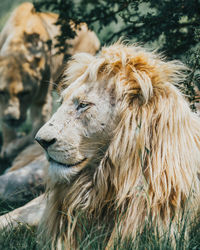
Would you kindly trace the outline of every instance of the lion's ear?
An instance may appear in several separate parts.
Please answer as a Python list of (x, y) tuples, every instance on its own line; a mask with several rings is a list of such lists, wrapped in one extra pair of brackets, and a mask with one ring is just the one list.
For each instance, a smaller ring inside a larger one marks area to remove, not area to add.
[(128, 105), (134, 105), (135, 99), (139, 100), (139, 102), (142, 106), (142, 104), (147, 104), (152, 97), (153, 95), (153, 85), (152, 80), (148, 73), (144, 71), (138, 70), (137, 70), (131, 65), (127, 65), (126, 68), (125, 74), (120, 76), (120, 83), (123, 84), (124, 91), (126, 99), (128, 103)]
[(123, 81), (128, 87), (129, 97), (135, 97), (135, 94), (139, 95), (140, 99), (143, 99), (143, 103), (147, 104), (151, 99), (154, 95), (156, 93), (155, 89), (164, 89), (167, 84), (171, 82), (171, 85), (176, 84), (183, 81), (185, 77), (185, 72), (189, 69), (179, 61), (175, 61), (165, 62), (164, 60), (160, 60), (159, 57), (151, 60), (147, 58), (147, 56), (140, 54), (137, 56), (132, 58), (126, 63), (124, 77)]

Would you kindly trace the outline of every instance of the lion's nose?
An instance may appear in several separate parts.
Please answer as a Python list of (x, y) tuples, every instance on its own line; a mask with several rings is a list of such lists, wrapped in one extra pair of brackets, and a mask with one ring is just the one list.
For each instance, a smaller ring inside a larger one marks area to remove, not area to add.
[(56, 142), (56, 138), (50, 139), (49, 140), (45, 140), (41, 138), (38, 136), (36, 136), (35, 139), (46, 151), (48, 147)]
[(15, 114), (7, 114), (3, 117), (3, 121), (6, 122), (14, 121), (12, 122), (17, 121), (19, 120), (19, 117), (14, 115)]

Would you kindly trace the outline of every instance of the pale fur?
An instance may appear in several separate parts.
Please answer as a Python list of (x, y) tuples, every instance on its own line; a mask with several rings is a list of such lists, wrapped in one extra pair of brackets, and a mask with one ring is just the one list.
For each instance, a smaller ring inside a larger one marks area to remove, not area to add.
[[(67, 176), (68, 181), (63, 181), (62, 177), (58, 172), (61, 181), (57, 183), (51, 179), (48, 184), (48, 190), (52, 195), (49, 200), (41, 227), (43, 239), (51, 239), (55, 247), (57, 240), (63, 241), (66, 249), (78, 248), (78, 241), (85, 230), (81, 223), (82, 214), (87, 220), (87, 225), (105, 226), (110, 233), (110, 238), (108, 242), (108, 247), (113, 246), (114, 238), (120, 233), (123, 239), (130, 236), (133, 240), (138, 232), (142, 232), (145, 225), (150, 218), (153, 224), (161, 233), (168, 229), (171, 223), (172, 235), (179, 228), (180, 216), (184, 209), (189, 209), (191, 216), (195, 214), (196, 209), (199, 205), (200, 192), (198, 175), (200, 168), (200, 122), (196, 114), (192, 113), (187, 102), (176, 85), (184, 78), (184, 65), (177, 61), (166, 62), (163, 58), (155, 53), (149, 52), (139, 47), (117, 43), (112, 46), (103, 49), (97, 57), (84, 54), (78, 54), (74, 56), (63, 76), (63, 84), (69, 86), (62, 94), (63, 102), (56, 115), (40, 130), (38, 135), (43, 139), (48, 139), (47, 135), (53, 133), (56, 139), (56, 131), (60, 131), (62, 109), (67, 108), (68, 99), (83, 88), (91, 88), (90, 92), (98, 91), (110, 96), (110, 100), (114, 99), (113, 112), (107, 114), (104, 119), (113, 114), (113, 123), (105, 128), (112, 130), (109, 140), (102, 140), (106, 147), (104, 154), (101, 156), (97, 153), (92, 155), (91, 160), (98, 159), (96, 163), (86, 163), (79, 173), (71, 178)], [(95, 144), (88, 144), (86, 142), (89, 152)], [(66, 133), (66, 127), (63, 127), (62, 133)], [(80, 144), (76, 150), (80, 153)], [(69, 159), (61, 160), (67, 163)], [(100, 137), (94, 138), (98, 142)], [(70, 128), (72, 132), (76, 129)], [(88, 111), (92, 115), (93, 111)], [(53, 129), (57, 126), (58, 130)], [(70, 174), (66, 171), (66, 175)]]

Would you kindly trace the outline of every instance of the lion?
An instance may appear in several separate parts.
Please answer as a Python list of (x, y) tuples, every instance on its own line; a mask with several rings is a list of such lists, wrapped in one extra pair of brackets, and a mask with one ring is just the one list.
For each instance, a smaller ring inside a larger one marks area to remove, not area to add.
[[(6, 24), (0, 35), (0, 117), (2, 124), (3, 144), (1, 153), (2, 157), (12, 159), (26, 146), (32, 142), (37, 131), (50, 117), (51, 112), (52, 96), (51, 98), (52, 83), (58, 76), (62, 70), (64, 54), (58, 54), (55, 45), (57, 41), (55, 37), (60, 33), (60, 28), (55, 24), (58, 18), (58, 14), (48, 13), (36, 12), (32, 3), (27, 3), (22, 4), (14, 10)], [(100, 44), (98, 39), (94, 32), (88, 30), (86, 24), (81, 24), (77, 31), (77, 36), (73, 39), (68, 41), (71, 46), (67, 53), (72, 54), (76, 52), (88, 52), (94, 55), (99, 48)], [(26, 119), (28, 110), (30, 111), (30, 115), (32, 122), (32, 129), (28, 135), (22, 137), (18, 137), (16, 129), (21, 126)], [(52, 40), (52, 44), (48, 41)]]
[(113, 246), (116, 237), (120, 234), (122, 239), (130, 238), (134, 239), (137, 233), (142, 233), (147, 221), (151, 219), (152, 223), (162, 233), (171, 228), (171, 236), (177, 230), (180, 220), (180, 214), (188, 209), (191, 214), (195, 214), (199, 205), (200, 189), (198, 176), (200, 168), (200, 121), (197, 115), (191, 111), (187, 101), (177, 86), (179, 82), (183, 80), (186, 67), (180, 61), (167, 61), (160, 55), (135, 45), (127, 45), (120, 42), (108, 47), (104, 47), (96, 57), (85, 53), (79, 53), (72, 57), (60, 80), (62, 85), (67, 87), (60, 93), (61, 105), (53, 116), (37, 133), (36, 140), (46, 151), (50, 165), (48, 169), (47, 191), (50, 195), (40, 227), (42, 238), (47, 240), (51, 239), (54, 247), (60, 240), (68, 250), (78, 248), (77, 244), (83, 240), (84, 234), (83, 220), (87, 219), (87, 225), (107, 228), (108, 233), (107, 242), (107, 249)]

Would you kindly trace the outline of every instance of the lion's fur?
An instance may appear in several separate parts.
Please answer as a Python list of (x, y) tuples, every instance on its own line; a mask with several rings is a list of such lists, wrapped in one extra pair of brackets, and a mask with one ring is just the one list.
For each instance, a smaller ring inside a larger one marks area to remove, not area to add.
[[(0, 70), (1, 74), (0, 85), (0, 119), (4, 121), (2, 123), (3, 143), (2, 156), (12, 159), (27, 145), (33, 142), (36, 131), (48, 120), (51, 113), (51, 93), (53, 81), (57, 79), (63, 68), (63, 64), (64, 54), (58, 54), (58, 48), (54, 48), (57, 42), (56, 38), (60, 33), (60, 27), (55, 24), (58, 18), (58, 14), (50, 13), (36, 12), (33, 4), (28, 2), (22, 4), (15, 9), (8, 20), (0, 34)], [(95, 54), (100, 45), (99, 41), (94, 32), (89, 31), (85, 24), (81, 24), (77, 30), (77, 36), (68, 42), (72, 45), (67, 53), (72, 54), (76, 52), (86, 52)], [(19, 139), (16, 133), (16, 127), (13, 125), (16, 120), (19, 127), (26, 118), (26, 113), (27, 109), (31, 109), (32, 129), (29, 135)], [(52, 46), (48, 41), (52, 40)], [(21, 96), (25, 93), (25, 99)], [(9, 119), (11, 125), (7, 124)]]
[[(98, 166), (91, 168), (86, 168), (69, 183), (58, 184), (51, 186), (51, 181), (48, 186), (48, 190), (52, 193), (49, 200), (41, 227), (44, 235), (55, 243), (58, 239), (62, 239), (69, 248), (77, 247), (77, 239), (81, 237), (81, 224), (80, 215), (84, 215), (89, 224), (105, 225), (110, 232), (109, 247), (119, 231), (122, 238), (130, 236), (134, 239), (138, 231), (142, 232), (146, 222), (150, 217), (154, 225), (158, 227), (160, 231), (168, 229), (172, 221), (172, 232), (178, 228), (179, 217), (186, 207), (192, 213), (199, 205), (200, 192), (198, 174), (200, 170), (200, 122), (196, 114), (192, 113), (186, 100), (176, 86), (184, 77), (185, 67), (178, 61), (167, 62), (160, 56), (135, 46), (128, 46), (118, 43), (103, 49), (97, 57), (85, 54), (77, 54), (70, 63), (62, 78), (63, 84), (73, 91), (73, 82), (81, 78), (80, 85), (87, 82), (97, 82), (103, 79), (107, 82), (107, 88), (103, 91), (109, 91), (118, 105), (118, 121), (107, 149)], [(65, 96), (65, 89), (62, 95)]]

